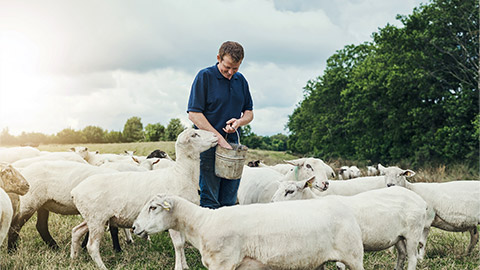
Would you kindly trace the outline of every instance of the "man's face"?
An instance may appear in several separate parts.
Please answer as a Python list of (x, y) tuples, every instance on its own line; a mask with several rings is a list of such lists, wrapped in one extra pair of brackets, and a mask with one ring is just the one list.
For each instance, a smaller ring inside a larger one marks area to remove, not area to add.
[(230, 55), (225, 55), (221, 60), (219, 55), (217, 55), (217, 59), (219, 63), (218, 68), (221, 74), (226, 78), (230, 80), (235, 73), (237, 72), (242, 61), (235, 63), (232, 59)]

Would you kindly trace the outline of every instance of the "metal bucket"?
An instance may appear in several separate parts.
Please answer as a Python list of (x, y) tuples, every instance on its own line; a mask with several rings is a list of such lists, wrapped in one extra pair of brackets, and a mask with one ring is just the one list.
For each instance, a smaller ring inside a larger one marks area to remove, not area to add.
[(215, 175), (219, 177), (232, 180), (241, 178), (248, 148), (248, 147), (240, 144), (240, 137), (237, 130), (236, 132), (238, 137), (239, 144), (230, 144), (233, 149), (229, 149), (222, 147), (219, 145), (216, 146), (215, 157)]

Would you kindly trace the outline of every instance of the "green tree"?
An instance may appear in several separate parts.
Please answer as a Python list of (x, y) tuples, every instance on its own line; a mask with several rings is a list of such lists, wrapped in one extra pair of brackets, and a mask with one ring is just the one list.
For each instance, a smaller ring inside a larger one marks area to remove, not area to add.
[(108, 143), (118, 143), (125, 142), (125, 140), (123, 138), (122, 132), (118, 131), (112, 131), (114, 130), (106, 132), (105, 133), (105, 142)]
[(95, 126), (86, 126), (82, 131), (83, 135), (86, 139), (86, 142), (91, 143), (101, 143), (105, 142), (105, 132), (102, 128)]
[(185, 128), (181, 122), (179, 118), (175, 118), (171, 119), (165, 131), (165, 139), (168, 141), (176, 141), (177, 137), (181, 132), (185, 130)]
[(61, 144), (69, 144), (80, 143), (84, 143), (87, 141), (86, 140), (81, 131), (77, 131), (73, 129), (70, 128), (66, 128), (56, 134), (57, 142)]
[(145, 136), (147, 141), (160, 141), (165, 139), (165, 128), (162, 124), (158, 123), (154, 123), (156, 124), (147, 124), (147, 126), (145, 128)]
[(137, 117), (130, 117), (126, 122), (124, 126), (123, 133), (123, 137), (126, 142), (135, 142), (144, 140), (143, 125), (141, 121), (141, 118)]

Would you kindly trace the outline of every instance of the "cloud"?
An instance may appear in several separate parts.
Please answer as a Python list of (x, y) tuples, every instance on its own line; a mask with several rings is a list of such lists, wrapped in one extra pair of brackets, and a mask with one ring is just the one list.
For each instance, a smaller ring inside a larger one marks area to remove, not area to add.
[[(254, 132), (260, 135), (272, 135), (283, 131), (289, 115), (303, 97), (303, 88), (308, 81), (322, 74), (327, 58), (348, 44), (358, 44), (369, 40), (370, 34), (387, 23), (399, 24), (395, 19), (396, 14), (409, 14), (418, 1), (342, 0), (332, 2), (307, 0), (294, 1), (280, 0), (221, 0), (133, 1), (115, 0), (97, 1), (91, 0), (68, 2), (60, 0), (38, 1), (0, 1), (0, 36), (18, 36), (17, 44), (3, 50), (4, 55), (33, 55), (21, 58), (28, 70), (23, 67), (13, 71), (7, 67), (13, 63), (1, 65), (4, 77), (19, 78), (0, 85), (0, 129), (8, 126), (13, 133), (33, 131), (54, 133), (68, 127), (79, 129), (89, 125), (95, 125), (110, 130), (122, 130), (127, 119), (133, 116), (141, 117), (144, 125), (158, 122), (166, 126), (171, 118), (180, 118), (185, 125), (191, 125), (185, 112), (191, 85), (196, 74), (201, 69), (215, 64), (218, 48), (225, 39), (239, 41), (245, 48), (245, 59), (240, 69), (248, 80), (254, 100), (255, 119), (251, 124)], [(31, 50), (30, 54), (15, 49)]]

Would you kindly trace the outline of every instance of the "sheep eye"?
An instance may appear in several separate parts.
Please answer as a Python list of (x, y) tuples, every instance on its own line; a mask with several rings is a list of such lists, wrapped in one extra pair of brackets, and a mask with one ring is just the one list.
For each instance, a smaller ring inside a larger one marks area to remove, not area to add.
[(150, 206), (149, 211), (153, 211), (157, 209), (157, 207), (155, 206)]
[(285, 194), (286, 197), (288, 194), (293, 194), (294, 192), (294, 190), (287, 190)]
[(307, 168), (312, 170), (313, 172), (313, 169), (311, 165), (309, 164), (306, 165)]
[(191, 137), (193, 138), (196, 137), (200, 137), (200, 135), (196, 133), (195, 133), (194, 134), (193, 133)]

